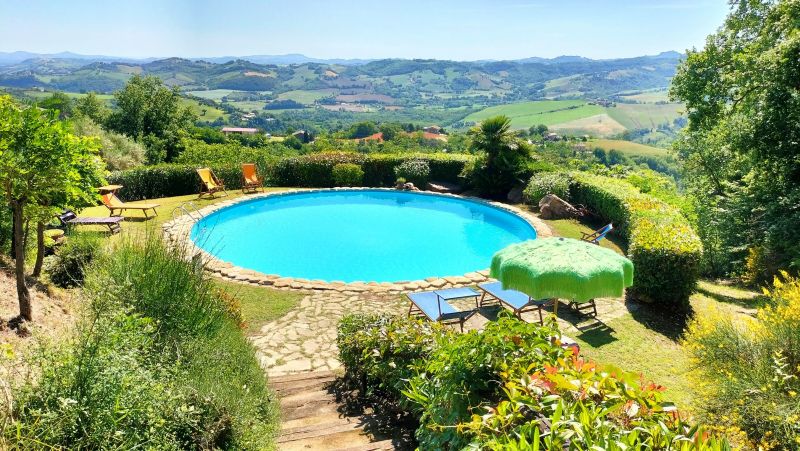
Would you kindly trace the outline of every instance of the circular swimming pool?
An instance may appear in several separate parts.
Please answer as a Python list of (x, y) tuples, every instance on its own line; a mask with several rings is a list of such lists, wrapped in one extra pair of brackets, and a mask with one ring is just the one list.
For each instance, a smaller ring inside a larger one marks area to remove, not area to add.
[(281, 194), (255, 198), (215, 211), (194, 224), (190, 235), (195, 244), (220, 260), (263, 273), (314, 280), (353, 282), (392, 282), (458, 275), (487, 268), (494, 253), (507, 245), (536, 237), (535, 229), (520, 216), (485, 203), (450, 196), (385, 190), (332, 190)]

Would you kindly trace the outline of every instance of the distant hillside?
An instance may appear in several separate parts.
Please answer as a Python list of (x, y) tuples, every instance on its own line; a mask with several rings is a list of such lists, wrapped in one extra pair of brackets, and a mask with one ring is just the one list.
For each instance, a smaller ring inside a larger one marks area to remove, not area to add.
[[(510, 61), (463, 62), (434, 60), (408, 60), (394, 59), (352, 62), (305, 62), (298, 64), (266, 64), (240, 59), (221, 62), (223, 58), (215, 58), (211, 61), (176, 58), (139, 62), (96, 57), (99, 61), (86, 62), (93, 57), (70, 54), (60, 54), (21, 60), (0, 67), (0, 86), (51, 89), (78, 92), (92, 90), (107, 93), (119, 89), (132, 74), (151, 74), (159, 77), (169, 84), (189, 90), (230, 89), (245, 91), (270, 91), (276, 93), (298, 90), (338, 89), (340, 94), (378, 94), (397, 99), (399, 104), (419, 103), (428, 96), (443, 100), (483, 96), (511, 101), (528, 99), (605, 97), (628, 91), (645, 90), (666, 87), (674, 73), (680, 54), (609, 60), (591, 60), (579, 57), (561, 57), (549, 60), (537, 59)], [(0, 55), (0, 60), (10, 61), (30, 55), (17, 53)], [(301, 61), (307, 58), (300, 55), (285, 55), (281, 62)], [(278, 58), (265, 55), (263, 61)]]

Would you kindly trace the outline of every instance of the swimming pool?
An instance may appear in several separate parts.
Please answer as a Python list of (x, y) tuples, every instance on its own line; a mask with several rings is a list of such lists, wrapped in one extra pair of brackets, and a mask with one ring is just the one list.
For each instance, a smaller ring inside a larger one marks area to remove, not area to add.
[(196, 245), (221, 260), (262, 273), (313, 280), (353, 282), (393, 282), (459, 275), (487, 268), (495, 252), (510, 244), (537, 237), (535, 229), (520, 216), (485, 203), (451, 196), (384, 190), (331, 190), (291, 193), (255, 198), (215, 211), (194, 224), (190, 236)]

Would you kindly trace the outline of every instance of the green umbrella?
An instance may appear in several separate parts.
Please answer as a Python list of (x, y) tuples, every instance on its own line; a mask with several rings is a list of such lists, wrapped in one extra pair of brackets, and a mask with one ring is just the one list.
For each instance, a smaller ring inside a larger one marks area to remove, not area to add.
[(490, 275), (502, 282), (503, 287), (517, 290), (529, 295), (534, 299), (559, 298), (583, 302), (599, 297), (621, 297), (625, 288), (633, 284), (633, 265), (630, 260), (609, 249), (585, 242), (566, 238), (543, 238), (513, 244), (497, 252), (492, 259)]

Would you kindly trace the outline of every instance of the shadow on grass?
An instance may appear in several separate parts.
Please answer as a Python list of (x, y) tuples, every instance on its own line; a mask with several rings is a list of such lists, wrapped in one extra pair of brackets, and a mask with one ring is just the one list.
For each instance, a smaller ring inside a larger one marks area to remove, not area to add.
[(357, 417), (357, 424), (375, 441), (391, 440), (394, 449), (403, 451), (416, 449), (417, 443), (414, 434), (419, 425), (418, 419), (408, 412), (403, 412), (398, 406), (393, 403), (365, 399), (360, 390), (352, 387), (357, 384), (351, 383), (344, 378), (338, 377), (325, 388), (333, 395), (339, 405), (337, 410), (342, 417)]
[(568, 322), (581, 333), (575, 338), (579, 338), (593, 347), (599, 347), (619, 340), (614, 335), (615, 330), (606, 324), (597, 317), (583, 313), (565, 306), (561, 306), (566, 308), (559, 308), (559, 318)]
[(684, 310), (667, 310), (666, 308), (625, 299), (625, 304), (633, 319), (643, 325), (648, 329), (658, 333), (674, 341), (680, 339), (693, 313), (692, 309)]
[(733, 287), (728, 287), (706, 283), (700, 283), (696, 290), (699, 293), (722, 303), (731, 304), (741, 307), (754, 309), (761, 308), (769, 304), (769, 297), (762, 294), (747, 291)]

